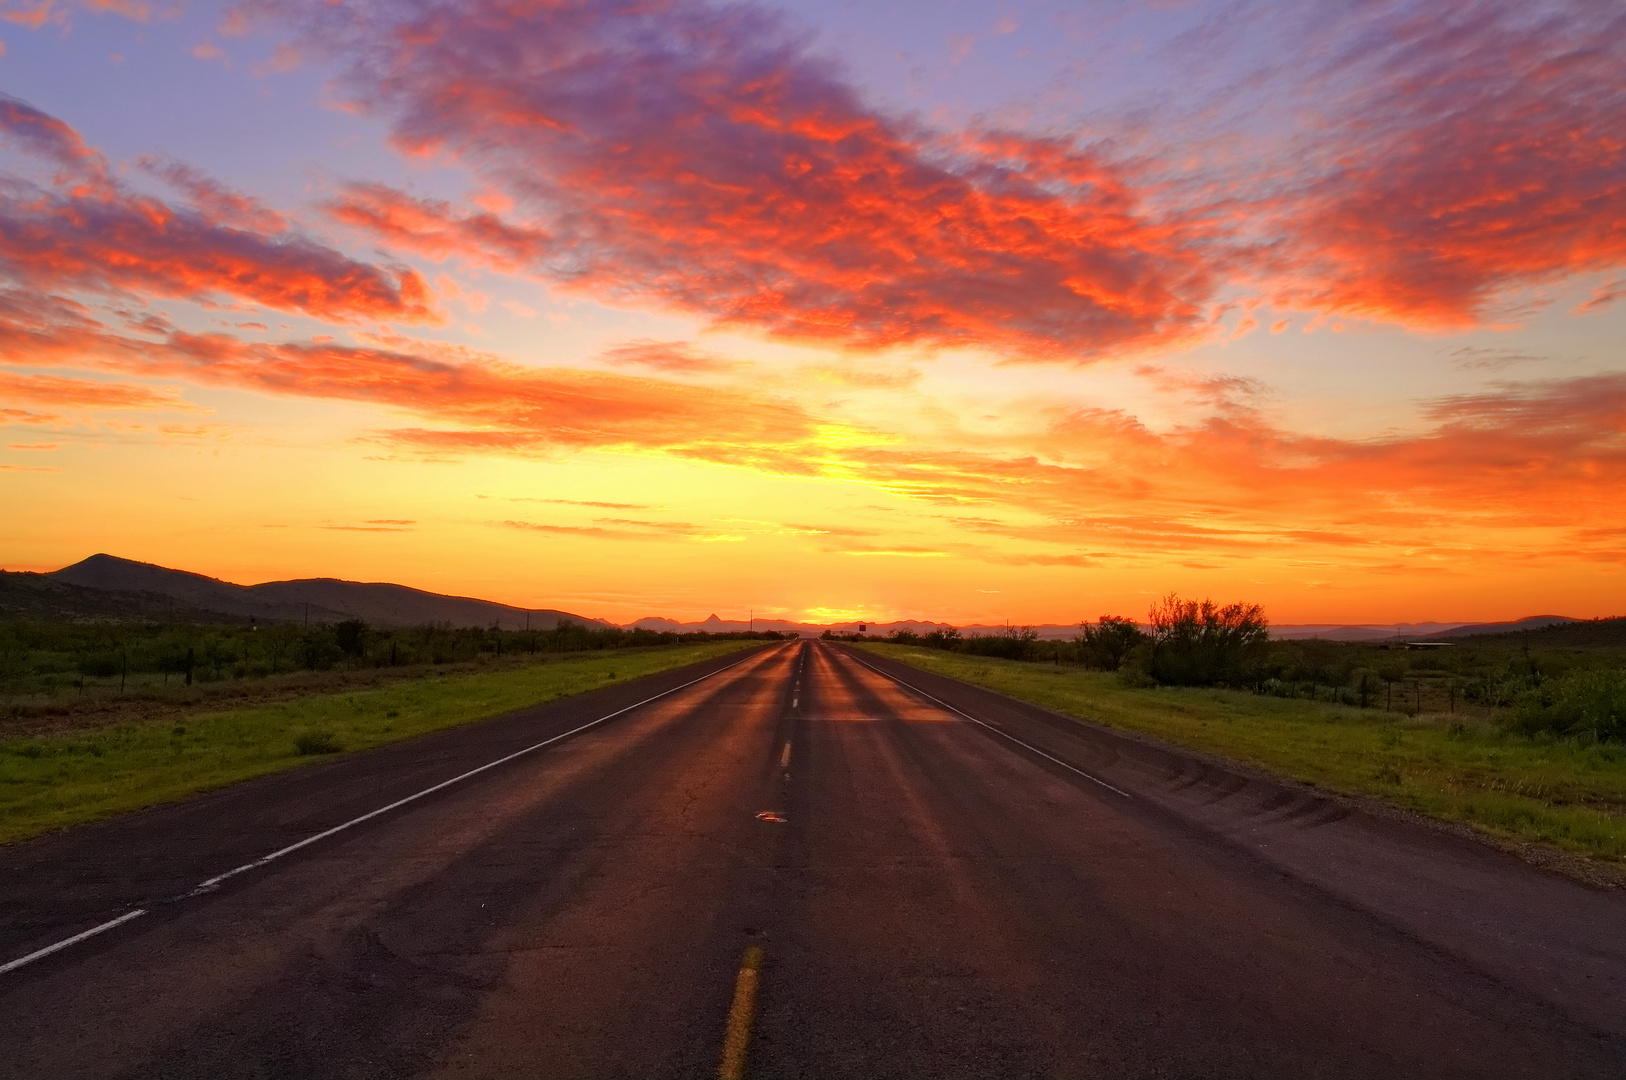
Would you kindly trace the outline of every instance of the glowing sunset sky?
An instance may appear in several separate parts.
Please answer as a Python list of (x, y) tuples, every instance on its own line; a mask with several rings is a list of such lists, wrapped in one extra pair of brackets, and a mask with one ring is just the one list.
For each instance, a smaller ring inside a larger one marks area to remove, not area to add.
[(237, 5), (0, 0), (0, 564), (50, 570), (100, 550), (244, 582), (319, 575), (378, 580), (613, 618), (758, 614), (1038, 622), (1143, 612), (1167, 590), (1262, 602), (1277, 622), (1475, 619), (1626, 612), (1626, 6), (1589, 0), (1207, 0), (718, 4), (654, 0), (266, 0)]

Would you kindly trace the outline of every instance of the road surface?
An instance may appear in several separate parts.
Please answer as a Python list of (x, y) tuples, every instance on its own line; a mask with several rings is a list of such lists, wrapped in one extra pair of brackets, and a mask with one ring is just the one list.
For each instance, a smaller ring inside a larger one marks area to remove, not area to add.
[[(21, 958), (138, 911), (121, 923), (0, 975), (0, 1077), (716, 1077), (1227, 1077), (1624, 1077), (1626, 1063), (1626, 898), (1546, 874), (1468, 839), (1381, 816), (837, 646), (790, 642), (238, 786), (190, 801), (0, 850), (0, 962)], [(256, 866), (257, 860), (335, 828), (332, 834)]]

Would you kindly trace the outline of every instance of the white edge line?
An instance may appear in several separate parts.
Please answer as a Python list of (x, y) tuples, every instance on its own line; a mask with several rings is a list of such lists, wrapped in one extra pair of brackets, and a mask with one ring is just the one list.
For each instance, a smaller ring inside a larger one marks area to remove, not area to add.
[(878, 674), (949, 710), (1062, 767), (1126, 798), (1134, 798), (1129, 793), (1036, 747), (1019, 739), (998, 727), (987, 723), (863, 660), (849, 650), (846, 655)]
[[(291, 853), (517, 758), (543, 748), (633, 710), (739, 666), (755, 658), (748, 656), (738, 661), (555, 736), (490, 762), (280, 849), (253, 861), (206, 880), (176, 899), (186, 899), (212, 891), (228, 879), (265, 865)], [(130, 921), (147, 913), (146, 909), (134, 909), (112, 920), (8, 962), (0, 966), (0, 976), (10, 972)]]
[(146, 909), (134, 909), (121, 916), (75, 935), (39, 949), (25, 956), (13, 960), (0, 966), (0, 974), (4, 974), (40, 959), (121, 925), (145, 914)]
[(309, 837), (202, 882), (184, 896), (192, 896), (212, 890), (230, 878), (260, 867), (293, 852), (515, 759), (550, 745), (741, 665), (754, 658), (746, 657), (723, 668), (657, 694), (565, 732), (504, 756)]

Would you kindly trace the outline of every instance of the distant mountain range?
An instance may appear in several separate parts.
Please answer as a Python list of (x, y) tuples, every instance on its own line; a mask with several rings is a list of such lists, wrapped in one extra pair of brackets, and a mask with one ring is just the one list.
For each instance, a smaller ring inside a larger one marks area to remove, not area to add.
[(1446, 623), (1331, 625), (1276, 625), (1271, 627), (1273, 637), (1289, 640), (1318, 639), (1352, 642), (1392, 640), (1397, 638), (1418, 639), (1442, 639), (1536, 629), (1579, 621), (1562, 616), (1534, 616), (1511, 622), (1489, 623)]
[[(375, 625), (404, 627), (436, 624), (552, 629), (562, 618), (589, 625), (610, 626), (607, 622), (554, 609), (527, 609), (474, 598), (443, 595), (390, 583), (365, 583), (329, 578), (296, 579), (243, 586), (198, 574), (98, 553), (78, 563), (50, 573), (0, 572), (0, 618), (77, 619), (177, 619), (189, 621), (295, 621), (332, 622), (358, 618)], [(1577, 622), (1562, 616), (1538, 616), (1503, 623), (1329, 624), (1288, 624), (1272, 626), (1272, 635), (1280, 639), (1321, 639), (1341, 641), (1438, 640), (1539, 629)], [(807, 624), (776, 619), (724, 620), (714, 614), (697, 623), (654, 617), (642, 618), (629, 625), (660, 631), (721, 633), (754, 629), (807, 634), (864, 631), (882, 637), (900, 629), (923, 635), (952, 624), (910, 620), (882, 623)], [(1035, 627), (1045, 639), (1069, 639), (1078, 633), (1078, 624), (1048, 624)], [(976, 624), (957, 628), (963, 634), (996, 634), (1006, 630), (1003, 625)]]
[(356, 618), (381, 626), (414, 626), (449, 623), (455, 626), (499, 626), (505, 629), (552, 629), (562, 618), (589, 625), (609, 625), (599, 620), (552, 609), (526, 609), (478, 599), (443, 595), (389, 583), (364, 583), (328, 578), (299, 579), (244, 586), (197, 574), (99, 553), (66, 568), (45, 574), (7, 573), (0, 575), (0, 616), (35, 618), (152, 618), (334, 622)]

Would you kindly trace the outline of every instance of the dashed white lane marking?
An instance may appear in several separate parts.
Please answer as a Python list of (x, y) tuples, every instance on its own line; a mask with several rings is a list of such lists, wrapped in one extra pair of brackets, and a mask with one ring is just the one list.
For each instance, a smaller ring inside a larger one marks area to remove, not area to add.
[(874, 666), (848, 652), (848, 656), (867, 668), (933, 702), (1064, 768), (1126, 798), (1133, 798), (1129, 793), (1034, 746), (1009, 734), (997, 726), (989, 724)]
[[(565, 732), (504, 756), (280, 849), (207, 880), (175, 899), (180, 900), (195, 897), (212, 891), (231, 878), (261, 867), (303, 848), (552, 744), (758, 658), (749, 656), (732, 664), (647, 698)], [(147, 913), (147, 909), (135, 909), (114, 919), (0, 965), (0, 976), (124, 924)]]
[(784, 745), (780, 759), (780, 767), (783, 769), (788, 769), (791, 762), (791, 743), (787, 741)]

